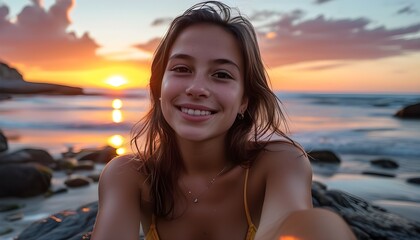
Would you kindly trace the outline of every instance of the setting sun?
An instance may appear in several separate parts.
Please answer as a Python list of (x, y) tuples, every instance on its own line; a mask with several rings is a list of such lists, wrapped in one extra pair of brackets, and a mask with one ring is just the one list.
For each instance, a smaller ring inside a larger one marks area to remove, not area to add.
[(127, 83), (128, 82), (124, 77), (117, 75), (113, 76), (112, 76), (108, 78), (105, 82), (110, 85), (115, 87), (119, 87)]

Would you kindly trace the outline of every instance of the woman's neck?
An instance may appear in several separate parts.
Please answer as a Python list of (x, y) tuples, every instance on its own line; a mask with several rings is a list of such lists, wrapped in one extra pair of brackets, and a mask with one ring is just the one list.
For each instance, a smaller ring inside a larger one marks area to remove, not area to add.
[(199, 175), (212, 173), (220, 171), (220, 169), (226, 167), (229, 162), (226, 156), (226, 149), (224, 141), (217, 139), (213, 139), (205, 142), (195, 142), (182, 140), (178, 141), (178, 145), (180, 149), (181, 156), (183, 161), (185, 174), (190, 175)]

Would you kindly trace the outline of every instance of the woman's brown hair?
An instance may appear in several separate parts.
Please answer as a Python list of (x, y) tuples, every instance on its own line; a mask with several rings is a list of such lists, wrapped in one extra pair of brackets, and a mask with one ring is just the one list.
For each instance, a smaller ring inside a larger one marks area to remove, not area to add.
[(173, 20), (166, 34), (162, 40), (155, 53), (151, 68), (150, 88), (151, 104), (150, 110), (138, 123), (133, 130), (132, 144), (143, 164), (141, 168), (142, 173), (148, 176), (148, 181), (150, 188), (150, 194), (154, 207), (154, 214), (159, 217), (166, 217), (174, 211), (174, 195), (178, 189), (177, 183), (179, 173), (182, 168), (182, 161), (177, 144), (174, 131), (165, 120), (161, 110), (160, 101), (161, 84), (171, 48), (180, 33), (187, 28), (195, 24), (204, 23), (214, 24), (221, 27), (229, 32), (235, 37), (242, 55), (244, 66), (244, 97), (248, 99), (248, 106), (243, 118), (237, 118), (229, 130), (226, 139), (227, 147), (226, 156), (233, 164), (249, 166), (263, 148), (272, 135), (280, 135), (293, 142), (281, 129), (281, 125), (287, 128), (285, 117), (279, 105), (280, 101), (270, 89), (268, 79), (260, 54), (256, 34), (252, 25), (248, 20), (239, 14), (235, 16), (231, 15), (232, 9), (225, 4), (215, 1), (209, 1), (195, 5)]

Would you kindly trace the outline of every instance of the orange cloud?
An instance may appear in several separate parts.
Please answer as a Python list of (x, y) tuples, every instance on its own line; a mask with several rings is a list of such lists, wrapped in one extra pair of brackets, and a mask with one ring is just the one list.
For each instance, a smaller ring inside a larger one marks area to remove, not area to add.
[(98, 63), (101, 59), (94, 53), (99, 46), (89, 35), (88, 33), (84, 33), (82, 37), (77, 37), (74, 32), (67, 32), (70, 22), (69, 13), (74, 5), (74, 0), (57, 0), (47, 11), (42, 5), (42, 0), (33, 0), (31, 5), (25, 6), (17, 16), (16, 21), (12, 21), (8, 19), (9, 10), (7, 6), (0, 6), (0, 54), (5, 61), (18, 63), (46, 69), (68, 69), (82, 66), (86, 67), (90, 66), (94, 62)]

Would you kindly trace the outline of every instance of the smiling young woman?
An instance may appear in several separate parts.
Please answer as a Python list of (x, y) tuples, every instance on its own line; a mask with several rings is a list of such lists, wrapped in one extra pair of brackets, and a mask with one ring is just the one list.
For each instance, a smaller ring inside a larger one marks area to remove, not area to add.
[(241, 239), (354, 239), (352, 233), (340, 217), (326, 210), (312, 209), (311, 188), (312, 171), (304, 150), (279, 128), (286, 123), (277, 98), (270, 89), (260, 55), (255, 32), (250, 22), (240, 15), (233, 16), (229, 7), (219, 2), (212, 1), (195, 5), (173, 21), (155, 54), (150, 82), (151, 110), (138, 124), (132, 142), (137, 150), (134, 155), (118, 157), (108, 164), (101, 175), (99, 189), (99, 210), (92, 239), (138, 239), (140, 223), (147, 239)]

